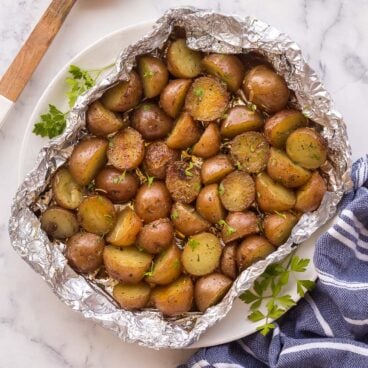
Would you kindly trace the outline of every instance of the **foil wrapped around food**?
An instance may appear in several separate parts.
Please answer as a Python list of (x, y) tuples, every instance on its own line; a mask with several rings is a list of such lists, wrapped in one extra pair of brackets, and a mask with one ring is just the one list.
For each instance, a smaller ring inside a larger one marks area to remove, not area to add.
[[(291, 252), (295, 245), (304, 241), (319, 227), (335, 214), (336, 207), (342, 196), (351, 186), (350, 178), (351, 156), (345, 125), (340, 114), (334, 110), (330, 97), (315, 73), (304, 60), (300, 48), (287, 36), (274, 28), (252, 17), (241, 18), (192, 8), (180, 8), (167, 11), (155, 24), (151, 33), (119, 53), (115, 69), (111, 74), (79, 98), (69, 117), (68, 125), (63, 135), (53, 140), (42, 149), (34, 169), (26, 177), (18, 190), (13, 203), (9, 229), (12, 245), (25, 261), (48, 282), (54, 292), (64, 303), (113, 332), (123, 340), (154, 348), (180, 348), (195, 342), (205, 330), (220, 320), (230, 311), (234, 299), (251, 286), (256, 278), (263, 273), (267, 265), (281, 260)], [(111, 296), (92, 279), (78, 274), (69, 266), (63, 254), (65, 245), (60, 242), (51, 242), (40, 227), (39, 214), (46, 209), (47, 201), (43, 201), (52, 175), (68, 158), (75, 143), (85, 135), (85, 112), (88, 105), (102, 95), (104, 91), (119, 80), (125, 80), (133, 66), (137, 55), (149, 53), (163, 46), (176, 26), (185, 28), (189, 47), (207, 52), (232, 53), (245, 53), (254, 50), (264, 55), (273, 65), (277, 72), (283, 76), (295, 94), (295, 106), (322, 128), (321, 132), (327, 141), (329, 149), (328, 162), (321, 168), (328, 183), (328, 190), (319, 209), (311, 214), (305, 214), (295, 227), (289, 240), (266, 259), (258, 262), (244, 271), (237, 279), (223, 300), (203, 313), (191, 313), (175, 318), (166, 319), (154, 309), (132, 312), (120, 309)]]

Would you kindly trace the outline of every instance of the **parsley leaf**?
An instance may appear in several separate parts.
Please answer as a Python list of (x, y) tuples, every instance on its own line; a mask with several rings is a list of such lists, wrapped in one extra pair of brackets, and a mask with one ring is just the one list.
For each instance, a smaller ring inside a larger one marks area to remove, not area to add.
[(219, 220), (218, 223), (218, 225), (223, 226), (223, 228), (224, 228), (227, 235), (231, 235), (236, 232), (236, 229), (232, 227), (224, 220)]
[(188, 245), (191, 249), (193, 252), (200, 244), (200, 242), (192, 238), (190, 239), (189, 240), (187, 244), (188, 244)]
[(90, 88), (95, 84), (95, 79), (91, 75), (89, 71), (81, 69), (81, 68), (75, 65), (70, 65), (69, 70), (69, 74), (71, 74), (73, 78), (66, 78), (66, 82), (69, 86), (69, 90), (65, 93), (68, 99), (69, 107), (73, 107), (78, 97)]
[(40, 121), (36, 123), (33, 129), (33, 133), (42, 137), (46, 137), (53, 138), (61, 134), (64, 130), (66, 126), (66, 122), (65, 113), (62, 112), (52, 104), (49, 104), (49, 109), (48, 113), (40, 115)]

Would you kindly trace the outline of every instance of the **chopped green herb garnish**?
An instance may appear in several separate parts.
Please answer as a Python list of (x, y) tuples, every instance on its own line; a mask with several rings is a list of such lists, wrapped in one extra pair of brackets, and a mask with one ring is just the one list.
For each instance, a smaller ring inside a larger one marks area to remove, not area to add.
[(238, 160), (235, 164), (235, 167), (239, 170), (243, 169), (242, 168), (241, 164)]
[(171, 215), (171, 219), (174, 220), (178, 219), (179, 215), (178, 211), (174, 210), (175, 211), (172, 211)]
[(189, 177), (193, 177), (193, 173), (190, 171), (194, 166), (193, 162), (191, 161), (188, 166), (185, 170), (185, 175)]
[(189, 238), (188, 244), (192, 250), (193, 252), (200, 244), (200, 242), (192, 238), (190, 240)]
[(199, 100), (200, 101), (201, 101), (204, 95), (204, 89), (200, 87), (198, 87), (194, 89), (194, 94)]
[(225, 190), (225, 189), (222, 183), (221, 182), (218, 188), (219, 195), (222, 196), (224, 194)]
[(126, 172), (126, 170), (124, 170), (123, 173), (113, 178), (113, 182), (114, 184), (118, 184), (122, 182), (125, 178)]
[(221, 226), (225, 229), (227, 235), (231, 235), (236, 232), (236, 229), (232, 227), (224, 220), (219, 220), (218, 223)]
[(153, 77), (156, 73), (155, 71), (150, 70), (146, 70), (143, 74), (143, 78), (149, 78)]
[(145, 271), (144, 276), (151, 277), (153, 274), (154, 268), (154, 264), (152, 261), (149, 271), (146, 272)]
[(274, 209), (274, 213), (278, 215), (280, 217), (286, 219), (286, 215), (283, 213), (279, 212), (275, 210)]

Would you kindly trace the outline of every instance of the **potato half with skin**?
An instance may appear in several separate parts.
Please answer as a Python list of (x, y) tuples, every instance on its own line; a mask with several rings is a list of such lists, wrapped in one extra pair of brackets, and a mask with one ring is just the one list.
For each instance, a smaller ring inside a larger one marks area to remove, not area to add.
[(294, 130), (303, 126), (307, 124), (307, 119), (300, 111), (289, 109), (291, 110), (283, 110), (275, 114), (268, 119), (265, 124), (264, 131), (265, 136), (267, 140), (273, 147), (280, 148), (284, 148), (288, 137)]
[(206, 128), (199, 140), (193, 147), (192, 153), (197, 156), (204, 158), (208, 158), (217, 154), (220, 149), (221, 142), (221, 138), (219, 129), (217, 123), (210, 123)]
[(207, 185), (215, 183), (220, 181), (226, 176), (230, 173), (235, 170), (228, 156), (224, 154), (220, 154), (215, 156), (204, 161), (201, 167), (201, 177), (203, 184)]
[(200, 77), (193, 82), (187, 94), (185, 102), (185, 110), (188, 111), (195, 120), (208, 121), (213, 121), (223, 116), (229, 102), (229, 94), (226, 89), (219, 80), (211, 77)]
[(142, 248), (148, 253), (155, 254), (160, 252), (167, 248), (173, 243), (174, 239), (174, 231), (173, 226), (171, 222), (168, 218), (162, 218), (145, 225), (140, 232), (137, 239), (137, 245)]
[(60, 167), (55, 173), (52, 182), (53, 195), (55, 200), (58, 205), (64, 208), (69, 209), (74, 209), (78, 207), (81, 202), (83, 198), (83, 190), (81, 186), (75, 182), (72, 176), (66, 167)]
[(286, 188), (280, 184), (275, 182), (272, 178), (265, 173), (261, 173), (257, 175), (255, 182), (257, 194), (257, 202), (261, 210), (265, 212), (282, 211), (286, 211), (291, 209), (295, 206), (296, 198), (295, 193), (291, 190)]
[(133, 246), (120, 248), (112, 246), (107, 246), (104, 248), (103, 257), (104, 263), (106, 270), (110, 277), (123, 283), (136, 284), (140, 282), (144, 278), (145, 274), (150, 268), (152, 261), (152, 255), (138, 250), (138, 249)]
[(120, 283), (114, 286), (113, 291), (113, 295), (114, 299), (118, 302), (121, 308), (128, 310), (134, 310), (143, 308), (147, 305), (150, 298), (151, 288), (145, 282), (141, 282), (137, 284), (125, 284)]
[(202, 53), (198, 51), (192, 50), (187, 47), (185, 39), (178, 39), (172, 42), (171, 42), (167, 50), (167, 65), (169, 70), (171, 74), (178, 78), (193, 78), (197, 76), (201, 73), (202, 69), (201, 61), (202, 59)]
[(230, 149), (232, 157), (235, 163), (239, 165), (239, 169), (244, 171), (248, 173), (258, 173), (262, 171), (266, 168), (267, 162), (269, 158), (269, 145), (262, 133), (250, 131), (237, 136), (232, 140)]
[(106, 234), (111, 231), (115, 224), (116, 220), (116, 214), (114, 206), (108, 199), (103, 196), (97, 195), (87, 197), (83, 200), (78, 209), (78, 218), (79, 222), (83, 228), (87, 231), (98, 235), (102, 235)]
[(254, 212), (250, 211), (243, 212), (230, 212), (226, 218), (226, 222), (223, 226), (221, 234), (222, 238), (225, 243), (228, 243), (233, 241), (244, 237), (248, 235), (255, 234), (259, 233), (259, 220), (257, 216)]
[(68, 239), (67, 244), (66, 257), (72, 268), (82, 273), (88, 273), (96, 271), (103, 263), (103, 252), (105, 244), (104, 240), (99, 236), (95, 234), (83, 232), (79, 232)]
[(294, 214), (287, 212), (281, 212), (283, 213), (268, 214), (265, 218), (263, 223), (264, 233), (267, 239), (275, 246), (279, 246), (286, 242), (290, 235), (293, 228), (296, 224), (298, 222), (298, 218)]
[(183, 276), (179, 278), (179, 279), (168, 285), (157, 287), (152, 291), (151, 300), (154, 306), (160, 310), (164, 315), (169, 316), (173, 316), (182, 314), (191, 310), (193, 302), (193, 284), (191, 278), (188, 276)]
[(214, 271), (219, 265), (222, 249), (219, 239), (211, 233), (205, 232), (191, 236), (185, 246), (183, 251), (181, 261), (186, 272), (195, 276), (200, 276), (208, 274)]
[(151, 185), (144, 184), (139, 188), (134, 205), (137, 215), (147, 223), (163, 218), (167, 217), (170, 213), (172, 203), (169, 192), (166, 187), (164, 183), (159, 181), (154, 181)]
[(213, 274), (203, 276), (197, 280), (194, 289), (194, 296), (195, 302), (197, 307), (200, 312), (204, 312), (208, 308), (218, 303), (225, 295), (230, 288), (232, 284), (232, 280), (226, 276), (220, 273), (211, 273)]
[(176, 161), (169, 165), (167, 169), (166, 182), (167, 189), (169, 190), (170, 194), (174, 201), (180, 202), (188, 204), (194, 201), (198, 195), (201, 189), (200, 170), (195, 166), (191, 163), (189, 163), (182, 161)]
[(105, 137), (111, 134), (116, 132), (124, 126), (125, 124), (121, 116), (105, 108), (100, 101), (94, 101), (88, 108), (86, 115), (86, 121), (87, 129), (93, 134), (97, 136), (103, 136)]
[(286, 142), (286, 151), (289, 157), (297, 164), (307, 169), (317, 169), (326, 161), (327, 155), (327, 146), (325, 141), (320, 134), (311, 128), (299, 128), (290, 134)]
[(220, 261), (220, 269), (223, 274), (234, 280), (235, 280), (238, 274), (236, 259), (237, 244), (234, 242), (230, 242), (232, 243), (227, 244), (223, 249)]
[(142, 227), (142, 221), (138, 216), (130, 207), (126, 207), (117, 215), (117, 219), (114, 227), (111, 231), (106, 238), (107, 242), (113, 245), (122, 247), (127, 246), (134, 244), (140, 231)]
[(255, 187), (254, 182), (252, 178), (249, 174), (239, 171), (235, 171), (226, 176), (221, 182), (219, 188), (219, 192), (222, 204), (229, 211), (243, 211), (251, 206), (255, 199)]
[(241, 271), (247, 268), (258, 261), (266, 258), (270, 254), (275, 251), (275, 248), (265, 237), (256, 235), (251, 235), (244, 239), (237, 249), (237, 262), (239, 270)]
[(102, 103), (108, 109), (112, 111), (120, 112), (124, 112), (131, 109), (137, 105), (140, 101), (143, 94), (143, 90), (141, 81), (138, 75), (135, 71), (132, 71), (129, 76), (129, 80), (120, 82), (116, 85), (105, 92), (101, 99)]
[(237, 56), (229, 54), (209, 54), (202, 59), (202, 64), (206, 72), (213, 75), (218, 77), (226, 83), (230, 91), (235, 92), (240, 88), (244, 77), (244, 67), (242, 63)]
[(57, 239), (63, 239), (68, 238), (77, 232), (79, 228), (77, 220), (73, 212), (56, 206), (47, 209), (41, 216), (40, 223), (41, 221), (41, 228), (50, 236)]
[(197, 213), (194, 208), (188, 205), (179, 202), (175, 202), (172, 208), (171, 215), (171, 219), (173, 223), (175, 228), (184, 235), (189, 236), (208, 230), (210, 227), (210, 223)]
[(78, 143), (74, 148), (69, 160), (69, 170), (75, 182), (81, 186), (88, 185), (94, 178), (107, 161), (106, 154), (108, 146), (108, 140), (101, 138), (89, 138)]
[(230, 109), (229, 109), (221, 123), (221, 136), (227, 138), (232, 138), (238, 135), (248, 131), (258, 130), (263, 127), (263, 119), (261, 115), (258, 111), (254, 111), (249, 109), (245, 106), (236, 106)]
[(144, 55), (139, 58), (138, 63), (138, 69), (141, 80), (142, 81), (144, 94), (146, 98), (152, 98), (158, 96), (164, 88), (168, 82), (168, 77), (169, 77), (167, 68), (163, 61), (156, 57), (148, 55)]
[(170, 117), (175, 118), (178, 116), (184, 105), (186, 95), (193, 80), (189, 79), (175, 79), (170, 81), (163, 90), (160, 96), (160, 106)]
[(196, 209), (199, 214), (204, 218), (213, 224), (215, 224), (225, 217), (226, 212), (221, 202), (220, 198), (217, 184), (211, 184), (204, 187), (200, 192), (197, 198), (196, 203)]
[(290, 92), (284, 79), (271, 69), (263, 65), (260, 65), (253, 68), (246, 73), (243, 83), (243, 89), (246, 96), (247, 100), (255, 104), (259, 108), (269, 113), (277, 112), (283, 109), (286, 105), (288, 101)]
[(301, 186), (307, 182), (311, 176), (311, 172), (296, 164), (287, 156), (285, 152), (275, 148), (271, 148), (270, 152), (270, 156), (269, 160), (267, 164), (267, 172), (270, 177), (276, 181), (288, 188), (296, 188)]
[(137, 168), (143, 160), (145, 151), (144, 142), (140, 133), (136, 130), (129, 127), (121, 131), (111, 138), (108, 149), (107, 154), (109, 161), (113, 166), (120, 170), (129, 170)]
[(325, 182), (323, 178), (315, 171), (309, 181), (305, 184), (297, 191), (295, 209), (296, 209), (302, 212), (311, 212), (315, 210), (319, 207), (324, 195), (327, 191), (327, 187)]

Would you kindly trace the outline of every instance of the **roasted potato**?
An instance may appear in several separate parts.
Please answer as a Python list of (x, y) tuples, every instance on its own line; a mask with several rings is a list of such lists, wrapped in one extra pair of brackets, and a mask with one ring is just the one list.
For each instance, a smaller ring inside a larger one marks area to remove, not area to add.
[(295, 206), (296, 198), (295, 193), (291, 190), (286, 188), (280, 184), (275, 182), (272, 178), (265, 173), (261, 173), (257, 175), (255, 182), (256, 186), (257, 197), (257, 201), (258, 205), (262, 211), (266, 212), (281, 211), (286, 211), (291, 209)]
[(166, 187), (164, 183), (159, 181), (155, 181), (151, 184), (145, 184), (140, 187), (137, 194), (134, 205), (137, 215), (147, 223), (163, 218), (167, 217), (170, 213), (171, 209), (171, 200), (169, 192)]
[(243, 89), (247, 99), (252, 103), (253, 103), (260, 109), (270, 113), (274, 113), (283, 109), (286, 105), (288, 101), (290, 92), (284, 79), (271, 69), (263, 65), (259, 65), (247, 72), (243, 81)]
[(80, 225), (87, 231), (99, 235), (103, 235), (108, 233), (114, 227), (116, 220), (116, 214), (114, 206), (111, 201), (103, 196), (99, 195), (93, 195), (95, 196), (86, 197), (81, 203), (78, 209), (78, 218)]
[(289, 157), (297, 164), (307, 169), (317, 169), (326, 161), (327, 155), (327, 146), (325, 141), (320, 134), (316, 132), (313, 128), (299, 128), (290, 134), (286, 142), (286, 151)]
[(251, 206), (255, 199), (255, 187), (254, 182), (252, 178), (249, 174), (239, 171), (235, 171), (226, 176), (221, 182), (219, 188), (219, 192), (221, 201), (224, 207), (229, 211), (243, 211)]
[(41, 228), (50, 236), (56, 239), (63, 239), (68, 238), (77, 232), (79, 227), (77, 220), (73, 212), (59, 207), (54, 206), (47, 209), (41, 216), (40, 223), (41, 221)]
[(210, 123), (205, 130), (201, 136), (199, 140), (193, 147), (192, 153), (197, 156), (204, 158), (208, 158), (217, 154), (220, 149), (221, 142), (221, 138), (219, 129), (217, 123)]
[(212, 273), (212, 274), (200, 277), (196, 282), (194, 289), (194, 296), (195, 302), (197, 307), (200, 312), (204, 312), (208, 308), (218, 303), (225, 295), (230, 288), (232, 284), (232, 280), (226, 276), (220, 273)]
[(219, 239), (211, 233), (205, 232), (191, 236), (185, 246), (183, 251), (181, 261), (186, 272), (195, 276), (200, 276), (208, 274), (214, 271), (218, 267), (222, 250)]
[(290, 235), (293, 228), (296, 224), (298, 222), (298, 218), (293, 214), (289, 212), (278, 213), (270, 214), (266, 215), (263, 223), (264, 233), (267, 239), (275, 246), (279, 246), (286, 242)]
[(218, 223), (218, 222), (225, 217), (226, 213), (224, 208), (221, 202), (220, 198), (217, 184), (211, 184), (204, 187), (200, 192), (197, 198), (196, 203), (196, 209), (199, 214), (208, 221), (214, 224)]
[(259, 220), (257, 216), (254, 212), (250, 211), (243, 212), (230, 212), (227, 217), (222, 229), (221, 235), (224, 242), (228, 243), (252, 234), (257, 234), (259, 231)]
[(67, 258), (70, 265), (77, 271), (83, 273), (88, 273), (96, 271), (103, 263), (103, 252), (105, 244), (104, 240), (99, 236), (95, 234), (83, 232), (79, 232), (70, 237), (67, 242), (66, 258)]
[(108, 146), (108, 141), (102, 138), (88, 138), (78, 143), (74, 148), (69, 160), (69, 171), (76, 183), (82, 186), (89, 184), (94, 178), (107, 161), (106, 154)]
[(113, 295), (114, 299), (118, 302), (121, 308), (128, 310), (134, 310), (144, 308), (147, 304), (150, 299), (151, 289), (146, 283), (142, 282), (136, 284), (122, 284), (120, 283), (114, 286), (113, 291)]
[(234, 280), (236, 279), (238, 273), (236, 259), (237, 244), (234, 242), (230, 242), (232, 243), (227, 244), (223, 249), (220, 261), (220, 269), (223, 274)]
[(140, 133), (136, 130), (129, 127), (121, 131), (111, 138), (108, 149), (107, 154), (109, 161), (113, 166), (120, 170), (129, 170), (137, 168), (143, 160), (145, 151), (144, 142)]
[(143, 90), (141, 81), (138, 75), (135, 71), (132, 71), (129, 76), (129, 80), (120, 82), (116, 85), (105, 92), (101, 100), (104, 106), (108, 109), (113, 111), (122, 112), (129, 110), (136, 106), (140, 101), (143, 94)]
[(201, 177), (203, 184), (207, 185), (215, 183), (221, 181), (225, 176), (235, 170), (229, 159), (227, 155), (220, 154), (204, 161), (201, 167)]
[(237, 136), (232, 140), (230, 149), (232, 157), (235, 163), (239, 165), (239, 169), (244, 171), (248, 173), (258, 173), (262, 171), (266, 168), (267, 162), (269, 158), (269, 145), (264, 137), (261, 133), (252, 131), (253, 132), (247, 132)]

